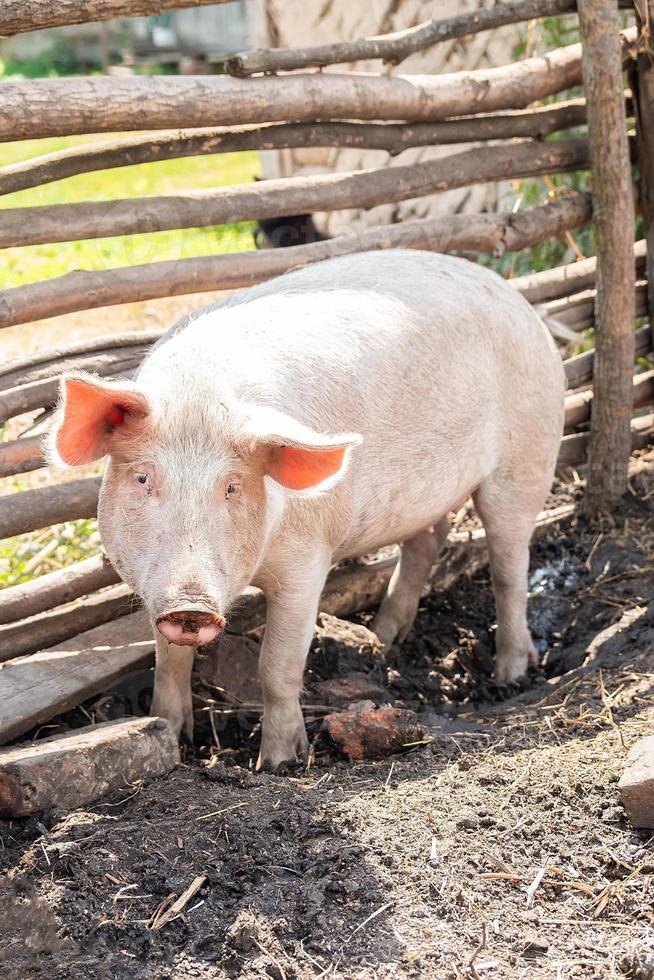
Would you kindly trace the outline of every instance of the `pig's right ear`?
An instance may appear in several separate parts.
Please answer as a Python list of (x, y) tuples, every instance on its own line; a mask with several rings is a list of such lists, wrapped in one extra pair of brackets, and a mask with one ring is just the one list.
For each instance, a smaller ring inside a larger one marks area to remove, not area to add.
[(59, 406), (48, 440), (48, 455), (52, 463), (69, 466), (85, 465), (99, 459), (107, 454), (116, 435), (135, 419), (143, 418), (150, 412), (147, 398), (128, 382), (106, 382), (90, 375), (80, 373), (63, 377), (61, 384)]

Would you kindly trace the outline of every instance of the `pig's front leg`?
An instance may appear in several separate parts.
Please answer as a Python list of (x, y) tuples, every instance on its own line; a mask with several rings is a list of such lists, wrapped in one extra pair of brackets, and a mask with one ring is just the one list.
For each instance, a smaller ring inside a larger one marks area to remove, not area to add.
[(190, 646), (180, 646), (170, 643), (155, 630), (156, 642), (156, 656), (153, 698), (150, 713), (168, 720), (179, 738), (182, 733), (192, 742), (194, 728), (191, 688), (191, 677), (195, 652), (195, 648)]
[(317, 618), (319, 600), (330, 564), (329, 556), (314, 554), (298, 562), (294, 560), (292, 572), (285, 571), (267, 595), (267, 620), (259, 661), (259, 675), (263, 696), (263, 712), (261, 746), (257, 767), (268, 766), (274, 769), (284, 762), (307, 758), (308, 744), (299, 698), (302, 685), (304, 666)]

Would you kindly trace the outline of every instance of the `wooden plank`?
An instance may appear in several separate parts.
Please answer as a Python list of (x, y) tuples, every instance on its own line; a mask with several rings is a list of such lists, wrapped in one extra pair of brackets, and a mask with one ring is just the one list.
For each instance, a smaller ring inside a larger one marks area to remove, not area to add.
[(16, 623), (0, 626), (0, 663), (50, 647), (86, 631), (129, 614), (141, 606), (128, 585), (121, 584), (104, 591), (90, 595), (62, 608), (54, 608)]
[(106, 689), (114, 680), (126, 673), (149, 665), (153, 662), (154, 640), (146, 612), (139, 612), (89, 631), (56, 646), (29, 656), (10, 661), (0, 667), (0, 745), (11, 740)]
[(87, 804), (105, 795), (115, 793), (137, 782), (166, 774), (179, 765), (180, 759), (177, 737), (167, 721), (156, 717), (122, 719), (89, 726), (62, 736), (53, 736), (38, 741), (0, 750), (0, 815), (9, 817), (28, 816), (54, 807), (70, 809)]

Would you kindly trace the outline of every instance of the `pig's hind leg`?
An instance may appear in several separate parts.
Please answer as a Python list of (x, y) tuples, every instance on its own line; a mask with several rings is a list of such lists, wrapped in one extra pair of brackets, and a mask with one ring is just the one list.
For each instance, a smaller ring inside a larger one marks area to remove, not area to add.
[(486, 480), (473, 495), (474, 504), (486, 532), (497, 619), (496, 648), (494, 675), (498, 682), (513, 682), (526, 673), (528, 666), (538, 666), (538, 657), (527, 623), (527, 602), (529, 559), (529, 544), (538, 514), (545, 501), (551, 478), (538, 477), (523, 481), (515, 472), (510, 475), (495, 474)]
[(371, 628), (387, 648), (396, 640), (401, 644), (409, 632), (415, 619), (422, 590), (427, 580), (433, 565), (442, 549), (449, 532), (449, 521), (443, 517), (433, 528), (424, 530), (402, 543), (400, 558), (391, 578), (385, 595)]

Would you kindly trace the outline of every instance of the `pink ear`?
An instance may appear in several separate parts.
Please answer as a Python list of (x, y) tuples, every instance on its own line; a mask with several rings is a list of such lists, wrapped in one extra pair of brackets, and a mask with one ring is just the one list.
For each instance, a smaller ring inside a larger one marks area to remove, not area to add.
[(148, 411), (147, 399), (139, 392), (122, 384), (100, 383), (97, 379), (73, 376), (63, 380), (63, 402), (58, 422), (53, 435), (53, 444), (57, 454), (64, 463), (71, 466), (87, 464), (107, 454), (111, 437), (125, 422), (129, 415), (145, 416)]
[(315, 486), (336, 475), (343, 465), (348, 446), (324, 447), (296, 447), (284, 445), (273, 447), (267, 470), (268, 474), (277, 482), (288, 489), (295, 490), (305, 490)]

